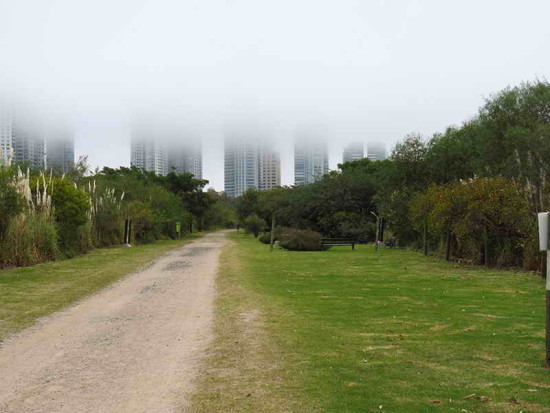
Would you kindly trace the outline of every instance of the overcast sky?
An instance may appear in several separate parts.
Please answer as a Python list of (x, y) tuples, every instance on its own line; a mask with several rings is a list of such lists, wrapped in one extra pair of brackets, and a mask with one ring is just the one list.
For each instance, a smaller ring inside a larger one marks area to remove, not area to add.
[(293, 183), (292, 137), (297, 126), (307, 123), (323, 129), (330, 140), (330, 163), (333, 168), (341, 159), (342, 146), (351, 140), (383, 140), (390, 146), (411, 131), (428, 135), (471, 117), (487, 96), (505, 87), (536, 78), (547, 78), (550, 65), (550, 0), (535, 0), (239, 0), (0, 0), (0, 87), (16, 90), (47, 108), (75, 117), (76, 156), (87, 154), (93, 166), (129, 165), (129, 116), (135, 108), (148, 108), (180, 117), (204, 142), (204, 175), (216, 189), (223, 189), (223, 124), (235, 117), (263, 123), (282, 152), (283, 184)]

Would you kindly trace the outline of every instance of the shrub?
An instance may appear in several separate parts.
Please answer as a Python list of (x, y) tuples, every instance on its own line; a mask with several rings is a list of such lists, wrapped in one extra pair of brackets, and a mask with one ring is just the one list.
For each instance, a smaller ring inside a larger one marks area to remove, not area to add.
[[(293, 230), (292, 228), (277, 226), (275, 229), (274, 241), (278, 241), (284, 232), (289, 230)], [(259, 241), (265, 244), (270, 244), (271, 240), (271, 231), (267, 231), (269, 232), (265, 232), (259, 237)]]
[(57, 251), (57, 234), (55, 226), (50, 217), (35, 213), (20, 214), (10, 221), (7, 228), (5, 236), (2, 240), (1, 249), (1, 261), (11, 266), (22, 266), (31, 265), (46, 261), (55, 259)]
[(58, 228), (60, 240), (60, 245), (64, 253), (68, 256), (72, 256), (86, 251), (90, 246), (91, 242), (84, 242), (80, 233), (79, 227), (88, 223), (88, 216), (90, 209), (90, 202), (88, 194), (83, 190), (77, 188), (73, 182), (66, 178), (57, 178), (53, 180), (53, 185), (49, 187), (52, 199), (53, 210), (56, 223)]
[(244, 222), (244, 226), (247, 233), (252, 234), (255, 236), (253, 237), (258, 237), (259, 233), (266, 227), (266, 222), (255, 214), (253, 214), (246, 218)]
[(266, 232), (259, 236), (259, 241), (264, 244), (270, 244), (271, 240), (271, 232)]
[(321, 241), (321, 234), (314, 231), (293, 229), (291, 228), (284, 228), (279, 236), (280, 246), (288, 250), (297, 251), (318, 251), (322, 250)]

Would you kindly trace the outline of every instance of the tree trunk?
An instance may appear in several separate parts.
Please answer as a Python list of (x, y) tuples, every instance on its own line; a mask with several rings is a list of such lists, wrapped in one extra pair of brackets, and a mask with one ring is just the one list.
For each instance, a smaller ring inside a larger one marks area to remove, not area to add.
[(484, 264), (487, 268), (489, 265), (489, 260), (488, 241), (488, 234), (486, 229), (485, 233), (484, 242)]
[(423, 241), (423, 247), (424, 255), (427, 256), (428, 254), (428, 247), (427, 243), (428, 231), (427, 220), (424, 221)]
[(273, 212), (272, 217), (271, 229), (270, 238), (270, 251), (272, 251), (274, 247), (275, 230), (276, 222), (275, 218), (275, 214)]
[(451, 245), (451, 232), (450, 228), (447, 229), (446, 242), (446, 261), (450, 261)]

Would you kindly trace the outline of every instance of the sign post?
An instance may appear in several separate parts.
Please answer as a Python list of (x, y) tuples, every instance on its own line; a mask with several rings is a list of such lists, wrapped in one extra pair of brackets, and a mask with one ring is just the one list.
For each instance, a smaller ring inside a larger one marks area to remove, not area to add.
[(376, 225), (375, 244), (375, 251), (378, 251), (379, 242), (380, 232), (381, 217), (376, 214), (375, 212), (371, 211), (371, 214), (375, 216), (376, 218)]
[(550, 268), (549, 233), (549, 229), (550, 213), (546, 212), (538, 213), (539, 235), (539, 239), (540, 251), (546, 253), (546, 272), (547, 270), (546, 279), (546, 366), (550, 368), (550, 278), (548, 272)]

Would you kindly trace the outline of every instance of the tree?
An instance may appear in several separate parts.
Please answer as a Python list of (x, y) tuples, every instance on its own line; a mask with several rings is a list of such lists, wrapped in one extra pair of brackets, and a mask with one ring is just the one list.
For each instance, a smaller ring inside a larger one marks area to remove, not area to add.
[(248, 216), (244, 221), (244, 225), (247, 232), (252, 234), (257, 238), (260, 232), (265, 229), (266, 225), (266, 222), (255, 214)]
[(269, 218), (271, 222), (270, 241), (270, 249), (272, 252), (275, 240), (276, 218), (288, 204), (287, 195), (286, 197), (287, 188), (275, 188), (268, 191), (264, 191), (260, 193), (258, 198), (259, 210)]
[(87, 193), (81, 189), (78, 189), (74, 183), (67, 178), (54, 178), (51, 185), (48, 189), (50, 193), (51, 197), (55, 221), (59, 232), (60, 241), (60, 245), (66, 253), (73, 254), (76, 252), (83, 252), (83, 249), (89, 248), (90, 240), (79, 240), (79, 227), (87, 223), (91, 204)]
[(258, 203), (259, 191), (254, 188), (248, 188), (237, 200), (236, 206), (238, 218), (240, 223), (244, 223), (245, 219), (249, 216), (258, 212)]

